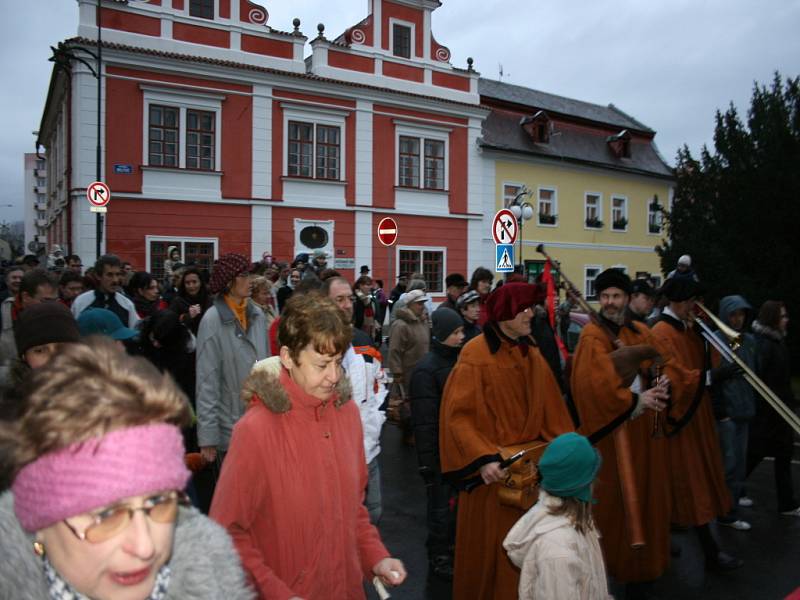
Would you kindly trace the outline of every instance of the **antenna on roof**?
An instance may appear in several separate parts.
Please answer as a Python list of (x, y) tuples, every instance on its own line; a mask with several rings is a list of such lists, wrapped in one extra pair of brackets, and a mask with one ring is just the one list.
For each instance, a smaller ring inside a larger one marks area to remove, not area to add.
[(503, 81), (504, 77), (506, 77), (510, 78), (511, 74), (505, 73), (504, 70), (503, 65), (502, 63), (498, 63), (499, 69), (499, 81)]

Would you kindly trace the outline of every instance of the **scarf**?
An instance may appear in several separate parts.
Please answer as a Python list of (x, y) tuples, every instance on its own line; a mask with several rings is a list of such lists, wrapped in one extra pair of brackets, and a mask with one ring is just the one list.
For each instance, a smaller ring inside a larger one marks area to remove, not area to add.
[(133, 302), (139, 317), (143, 319), (150, 317), (156, 312), (158, 301), (150, 301), (138, 294), (133, 297)]
[(228, 294), (224, 294), (224, 300), (227, 305), (233, 312), (243, 331), (247, 332), (247, 298), (243, 299), (238, 303)]
[[(49, 600), (89, 600), (88, 597), (74, 590), (57, 572), (46, 557), (43, 557), (43, 566), (48, 586), (49, 596)], [(146, 600), (165, 600), (171, 576), (171, 571), (169, 566), (165, 564), (158, 572), (155, 581), (153, 589)]]

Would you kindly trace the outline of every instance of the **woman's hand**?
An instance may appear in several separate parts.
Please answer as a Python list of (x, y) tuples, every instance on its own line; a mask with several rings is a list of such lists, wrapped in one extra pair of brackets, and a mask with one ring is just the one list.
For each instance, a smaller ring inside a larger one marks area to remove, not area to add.
[(217, 453), (217, 448), (214, 446), (208, 446), (204, 447), (201, 447), (200, 450), (201, 455), (204, 461), (209, 464), (216, 461)]
[(495, 461), (483, 465), (480, 469), (480, 474), (485, 484), (489, 484), (500, 481), (504, 481), (508, 474), (506, 470), (500, 468), (500, 462)]
[(403, 564), (399, 559), (388, 557), (383, 559), (374, 566), (372, 570), (375, 575), (379, 577), (384, 584), (392, 586), (396, 586), (401, 584), (405, 581), (407, 574)]
[(191, 318), (194, 318), (201, 313), (202, 310), (199, 304), (196, 304), (189, 306), (189, 314)]

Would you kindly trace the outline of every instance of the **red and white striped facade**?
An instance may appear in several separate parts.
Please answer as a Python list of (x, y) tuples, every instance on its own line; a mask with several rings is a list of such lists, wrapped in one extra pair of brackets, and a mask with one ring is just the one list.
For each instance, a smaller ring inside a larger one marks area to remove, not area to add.
[[(448, 49), (438, 44), (431, 33), (431, 12), (441, 4), (435, 0), (370, 0), (368, 17), (331, 42), (322, 35), (310, 41), (298, 31), (284, 33), (268, 26), (268, 10), (246, 0), (211, 0), (213, 19), (190, 15), (190, 0), (149, 0), (124, 3), (104, 0), (101, 8), (103, 68), (101, 117), (104, 179), (112, 191), (102, 249), (132, 263), (136, 269), (157, 270), (155, 255), (169, 243), (181, 241), (184, 252), (243, 253), (257, 261), (266, 250), (282, 261), (312, 249), (300, 234), (315, 225), (326, 233), (330, 265), (349, 278), (365, 263), (389, 288), (413, 255), (436, 271), (432, 288), (444, 291), (443, 277), (452, 271), (468, 274), (481, 263), (484, 199), (494, 197), (494, 165), (479, 158), (477, 142), (487, 111), (479, 107), (476, 71), (452, 67)], [(95, 218), (84, 196), (86, 186), (95, 179), (97, 81), (83, 64), (72, 62), (72, 77), (53, 76), (39, 139), (50, 155), (64, 156), (64, 165), (52, 183), (53, 213), (48, 242), (62, 244), (89, 263), (95, 254)], [(92, 49), (98, 35), (98, 0), (80, 0), (79, 36), (67, 44)], [(392, 216), (399, 225), (398, 245), (388, 250), (377, 241), (376, 227), (383, 217)], [(409, 57), (398, 56), (396, 36), (407, 40)]]

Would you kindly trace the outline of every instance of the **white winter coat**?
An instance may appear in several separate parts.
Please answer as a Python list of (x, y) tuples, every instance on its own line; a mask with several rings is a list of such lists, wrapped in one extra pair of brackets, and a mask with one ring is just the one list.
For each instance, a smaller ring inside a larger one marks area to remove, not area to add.
[(350, 381), (352, 389), (352, 397), (359, 408), (363, 430), (366, 461), (368, 465), (380, 452), (380, 436), (382, 427), (386, 417), (384, 412), (379, 409), (383, 402), (387, 392), (385, 387), (382, 383), (383, 375), (382, 364), (376, 360), (368, 362), (350, 346), (343, 357), (342, 365)]
[(519, 600), (607, 600), (612, 598), (608, 593), (605, 568), (596, 530), (583, 535), (575, 529), (567, 518), (550, 514), (547, 507), (558, 506), (561, 500), (540, 489), (539, 500), (510, 530), (503, 544), (511, 561), (521, 569), (519, 588)]

